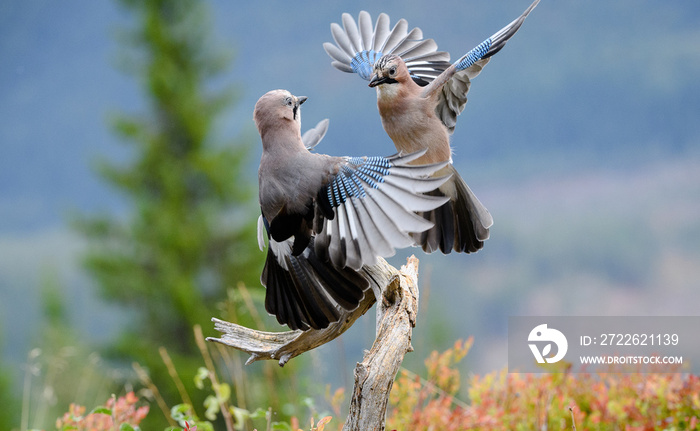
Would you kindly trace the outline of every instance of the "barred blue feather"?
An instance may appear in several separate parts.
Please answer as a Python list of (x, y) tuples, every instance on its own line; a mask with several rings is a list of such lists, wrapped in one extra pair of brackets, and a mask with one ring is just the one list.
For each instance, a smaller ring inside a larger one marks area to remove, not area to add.
[(336, 23), (331, 23), (331, 31), (335, 44), (328, 42), (323, 44), (324, 49), (332, 59), (332, 66), (344, 72), (357, 74), (363, 79), (369, 81), (373, 73), (373, 69), (378, 59), (387, 54), (394, 54), (399, 56), (406, 62), (412, 77), (417, 84), (425, 86), (443, 71), (450, 66), (450, 57), (448, 53), (439, 51), (436, 43), (431, 39), (423, 39), (422, 31), (417, 27), (408, 32), (408, 23), (402, 18), (390, 31), (389, 26), (390, 18), (384, 13), (379, 15), (373, 30), (369, 13), (361, 10), (357, 22), (347, 13), (342, 15), (342, 27)]
[(352, 59), (350, 65), (354, 73), (356, 73), (365, 80), (370, 80), (373, 71), (373, 67), (377, 60), (383, 56), (383, 53), (372, 50), (364, 50), (357, 53)]
[(337, 266), (358, 269), (365, 265), (374, 263), (377, 256), (391, 256), (395, 249), (414, 245), (409, 232), (421, 232), (432, 227), (431, 223), (417, 216), (415, 212), (438, 207), (448, 200), (444, 197), (429, 196), (421, 194), (433, 190), (448, 179), (447, 177), (427, 178), (431, 174), (445, 166), (447, 162), (430, 165), (410, 165), (409, 163), (423, 155), (425, 150), (412, 154), (388, 157), (346, 157), (342, 166), (334, 177), (317, 194), (317, 204), (323, 216), (322, 225), (315, 228), (318, 232), (316, 239), (316, 253), (322, 258), (328, 258)]
[(479, 45), (471, 50), (455, 63), (457, 70), (462, 70), (466, 69), (471, 66), (479, 60), (483, 58), (487, 54), (492, 43), (491, 38), (488, 39), (479, 44)]
[[(342, 14), (342, 26), (331, 23), (331, 31), (335, 44), (325, 43), (324, 48), (332, 60), (332, 65), (342, 71), (354, 73), (370, 81), (369, 86), (377, 89), (378, 106), (384, 129), (392, 139), (398, 151), (413, 151), (419, 148), (428, 148), (427, 156), (418, 162), (451, 161), (451, 149), (448, 135), (453, 133), (459, 115), (465, 108), (471, 83), (489, 61), (521, 27), (524, 21), (541, 0), (534, 0), (520, 16), (469, 51), (452, 64), (448, 64), (449, 54), (437, 51), (437, 45), (430, 39), (423, 40), (423, 33), (416, 27), (408, 33), (406, 20), (400, 20), (390, 32), (387, 15), (381, 13), (372, 32), (371, 18), (367, 12), (360, 12), (357, 25), (349, 14)], [(481, 250), (494, 220), (450, 163), (441, 173), (451, 173), (452, 179), (431, 194), (450, 197), (448, 204), (419, 213), (427, 220), (434, 223), (433, 227), (413, 235), (425, 251), (460, 252), (475, 252)], [(336, 179), (330, 186), (329, 197), (325, 198), (329, 217), (337, 213), (340, 220), (329, 218), (335, 222), (328, 227), (339, 239), (347, 238), (347, 227), (373, 199), (380, 205), (392, 206), (400, 192), (395, 191), (388, 197), (370, 193), (375, 189), (381, 191), (394, 175), (394, 168), (388, 168), (389, 175), (357, 166), (351, 177), (361, 182), (358, 190), (348, 188), (346, 178)], [(341, 240), (332, 250), (346, 257), (353, 244)], [(367, 193), (366, 203), (354, 205), (353, 201), (360, 190)], [(329, 208), (337, 204), (335, 213)], [(399, 243), (403, 243), (401, 238), (394, 238)]]
[(412, 235), (431, 228), (433, 223), (417, 216), (415, 212), (430, 210), (446, 203), (446, 198), (426, 195), (446, 182), (449, 177), (430, 177), (446, 164), (412, 165), (425, 151), (403, 156), (379, 157), (333, 157), (309, 151), (325, 136), (328, 124), (325, 120), (301, 136), (299, 109), (307, 98), (295, 96), (285, 90), (272, 90), (259, 99), (254, 110), (254, 119), (262, 140), (263, 149), (258, 174), (261, 215), (258, 224), (258, 240), (262, 250), (266, 236), (269, 248), (260, 282), (266, 287), (265, 308), (282, 324), (301, 330), (325, 328), (359, 305), (369, 284), (361, 269), (376, 264), (378, 258), (391, 256), (396, 248), (414, 245)]
[(361, 199), (367, 196), (365, 185), (375, 189), (379, 187), (379, 184), (384, 182), (383, 176), (390, 175), (391, 162), (387, 158), (381, 157), (352, 157), (347, 159), (348, 164), (342, 167), (341, 171), (330, 184), (327, 185), (327, 191), (326, 196), (331, 207), (336, 207), (345, 203), (348, 198), (353, 197)]

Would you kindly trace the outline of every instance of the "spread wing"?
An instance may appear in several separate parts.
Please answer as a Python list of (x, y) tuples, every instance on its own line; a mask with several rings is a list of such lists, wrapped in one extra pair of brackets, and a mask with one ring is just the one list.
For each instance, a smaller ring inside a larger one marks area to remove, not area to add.
[(429, 96), (434, 92), (439, 91), (438, 100), (439, 100), (436, 112), (450, 132), (454, 131), (457, 116), (463, 111), (467, 101), (467, 96), (470, 86), (471, 80), (478, 75), (493, 55), (500, 51), (509, 39), (518, 31), (529, 14), (538, 4), (540, 0), (535, 0), (525, 11), (522, 15), (481, 43), (464, 55), (427, 86), (424, 91), (424, 96)]
[(455, 72), (451, 79), (447, 80), (442, 87), (441, 92), (438, 98), (438, 103), (436, 109), (437, 114), (452, 135), (456, 124), (457, 116), (463, 111), (467, 101), (467, 94), (470, 88), (471, 80), (477, 76), (482, 70), (485, 65), (489, 62), (490, 58), (485, 58), (477, 61), (472, 65), (463, 70)]
[(311, 237), (302, 250), (295, 250), (297, 242), (294, 236), (277, 242), (270, 232), (270, 225), (262, 215), (258, 220), (258, 238), (260, 249), (264, 249), (264, 236), (268, 237), (269, 249), (260, 282), (267, 288), (265, 303), (266, 310), (277, 317), (278, 322), (294, 329), (324, 328), (341, 317), (341, 310), (354, 310), (363, 298), (369, 283), (359, 271), (363, 266), (375, 264), (378, 256), (391, 256), (395, 248), (413, 245), (412, 233), (424, 232), (434, 224), (415, 214), (415, 211), (428, 211), (443, 205), (448, 199), (444, 197), (423, 195), (442, 185), (450, 176), (434, 178), (428, 177), (446, 164), (412, 165), (407, 164), (423, 155), (425, 151), (406, 156), (341, 158), (339, 171), (320, 188), (315, 199), (313, 229), (316, 235)]
[(336, 23), (331, 23), (331, 31), (335, 44), (328, 42), (323, 44), (324, 49), (333, 60), (332, 65), (339, 70), (350, 73), (356, 73), (365, 80), (369, 81), (373, 71), (373, 67), (378, 59), (387, 54), (394, 54), (400, 56), (407, 65), (415, 82), (422, 86), (426, 85), (450, 66), (450, 53), (438, 51), (437, 44), (431, 39), (423, 39), (422, 31), (417, 27), (408, 32), (408, 25), (405, 19), (399, 20), (395, 26), (390, 29), (390, 17), (384, 13), (380, 14), (373, 29), (371, 16), (367, 11), (361, 11), (356, 24), (352, 16), (346, 13), (342, 15), (342, 27)]
[(448, 198), (423, 194), (434, 190), (445, 182), (450, 176), (433, 178), (428, 177), (447, 163), (428, 165), (408, 165), (423, 154), (426, 150), (406, 156), (346, 158), (338, 174), (319, 190), (316, 201), (316, 212), (314, 223), (316, 253), (321, 257), (326, 257), (338, 267), (358, 270), (364, 265), (374, 265), (378, 256), (386, 257), (393, 255), (396, 249), (414, 245), (411, 233), (422, 232), (432, 227), (433, 223), (416, 215), (415, 211), (429, 211), (446, 203)]

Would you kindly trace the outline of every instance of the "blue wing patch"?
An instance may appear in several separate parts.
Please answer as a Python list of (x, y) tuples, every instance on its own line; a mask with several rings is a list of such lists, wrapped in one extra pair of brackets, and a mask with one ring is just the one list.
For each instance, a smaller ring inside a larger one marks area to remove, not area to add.
[(466, 54), (457, 62), (455, 66), (457, 70), (462, 70), (466, 69), (471, 66), (479, 60), (483, 58), (489, 50), (493, 41), (489, 38), (484, 41), (471, 50)]
[(378, 188), (379, 184), (384, 182), (384, 176), (389, 175), (392, 165), (389, 159), (383, 157), (375, 156), (373, 157), (352, 157), (347, 159), (347, 163), (330, 183), (323, 188), (321, 196), (325, 196), (325, 202), (322, 203), (322, 207), (329, 209), (335, 208), (344, 203), (349, 197), (364, 198), (366, 195), (365, 187)]
[(365, 50), (357, 53), (352, 59), (350, 64), (352, 71), (356, 73), (365, 80), (370, 80), (373, 72), (373, 67), (377, 60), (383, 56), (381, 52), (370, 50)]

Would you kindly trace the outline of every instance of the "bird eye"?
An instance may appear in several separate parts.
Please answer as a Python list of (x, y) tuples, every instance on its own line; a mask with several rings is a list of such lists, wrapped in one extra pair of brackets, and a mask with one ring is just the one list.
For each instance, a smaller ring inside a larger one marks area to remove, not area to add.
[(391, 67), (389, 71), (390, 75), (394, 75), (396, 72), (396, 67)]
[(288, 106), (292, 106), (293, 102), (291, 97), (286, 97), (285, 100), (285, 104)]

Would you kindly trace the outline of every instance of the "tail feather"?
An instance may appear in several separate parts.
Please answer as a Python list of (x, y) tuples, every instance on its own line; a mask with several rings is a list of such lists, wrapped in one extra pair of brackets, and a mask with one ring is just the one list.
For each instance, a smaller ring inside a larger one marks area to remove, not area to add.
[(272, 253), (269, 250), (261, 278), (263, 285), (272, 286), (266, 291), (265, 306), (268, 311), (273, 310), (276, 317), (279, 322), (283, 322), (293, 329), (300, 329), (304, 330), (310, 327), (301, 320), (302, 313), (295, 302), (288, 301), (285, 286), (291, 285), (292, 281), (290, 274), (281, 268)]
[(428, 194), (439, 196), (450, 196), (450, 201), (435, 210), (419, 213), (424, 218), (435, 223), (434, 227), (425, 232), (414, 234), (413, 238), (428, 254), (438, 250), (447, 255), (452, 251), (469, 253), (476, 252), (483, 247), (483, 242), (489, 238), (489, 229), (493, 223), (491, 215), (470, 189), (452, 165), (448, 165), (448, 169), (452, 176), (445, 186)]
[(265, 309), (277, 318), (278, 323), (287, 325), (292, 329), (306, 330), (311, 328), (322, 329), (339, 319), (341, 309), (352, 311), (358, 306), (369, 286), (369, 282), (359, 273), (349, 268), (339, 269), (329, 261), (320, 259), (314, 252), (313, 240), (300, 256), (285, 255), (285, 268), (269, 247), (261, 279), (262, 284), (266, 287)]
[(355, 309), (364, 296), (364, 290), (369, 287), (368, 281), (359, 273), (349, 269), (338, 270), (336, 267), (331, 266), (329, 262), (324, 262), (319, 259), (310, 259), (308, 262), (316, 273), (326, 292), (331, 296), (334, 301), (344, 309), (349, 310)]
[(473, 233), (476, 240), (483, 242), (489, 238), (489, 230), (493, 223), (493, 219), (487, 208), (483, 205), (472, 191), (453, 167), (451, 167), (454, 172), (455, 182), (457, 193), (459, 197), (457, 201), (465, 204), (466, 208), (459, 211), (463, 214), (465, 210), (472, 222), (471, 229), (466, 229)]

